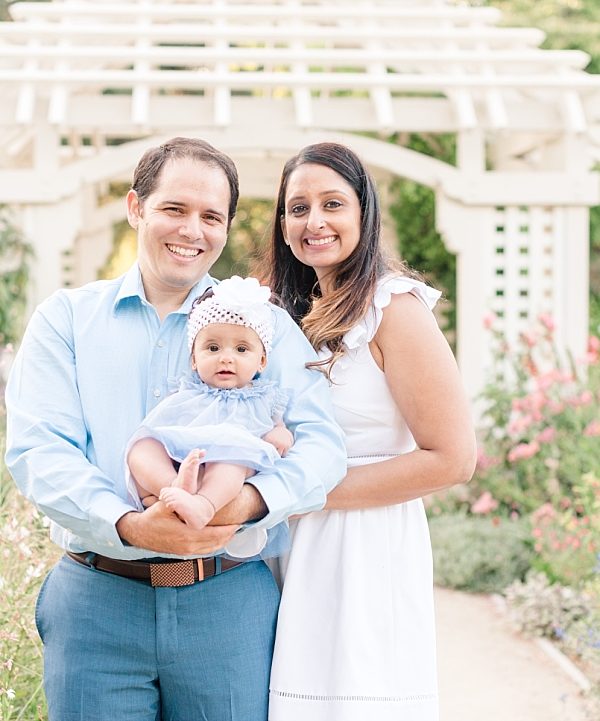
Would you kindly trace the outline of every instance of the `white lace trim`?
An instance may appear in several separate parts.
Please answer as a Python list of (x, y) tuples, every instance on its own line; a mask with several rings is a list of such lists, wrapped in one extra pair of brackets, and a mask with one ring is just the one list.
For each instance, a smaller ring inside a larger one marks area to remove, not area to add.
[(403, 696), (381, 696), (359, 695), (313, 695), (279, 691), (271, 689), (270, 694), (283, 698), (311, 701), (320, 701), (327, 702), (331, 701), (338, 702), (367, 702), (400, 703), (428, 701), (437, 699), (437, 694), (427, 694)]

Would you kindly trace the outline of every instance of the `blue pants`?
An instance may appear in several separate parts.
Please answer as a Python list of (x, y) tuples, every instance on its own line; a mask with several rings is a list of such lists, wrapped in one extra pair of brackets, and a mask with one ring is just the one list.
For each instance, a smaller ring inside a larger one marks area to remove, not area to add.
[(279, 594), (270, 571), (263, 562), (250, 562), (191, 586), (180, 588), (153, 588), (147, 584), (90, 569), (64, 556), (44, 581), (37, 603), (36, 621), (44, 646), (45, 689), (49, 710), (49, 721), (267, 721), (268, 686)]

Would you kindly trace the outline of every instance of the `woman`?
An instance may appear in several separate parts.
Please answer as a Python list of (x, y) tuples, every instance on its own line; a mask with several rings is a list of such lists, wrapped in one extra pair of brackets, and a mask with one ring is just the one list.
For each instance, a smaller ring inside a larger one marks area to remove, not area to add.
[(435, 721), (438, 717), (431, 549), (422, 496), (470, 479), (475, 465), (475, 440), (468, 406), (454, 358), (430, 311), (440, 294), (422, 282), (404, 266), (385, 258), (380, 245), (380, 211), (375, 185), (361, 161), (349, 148), (332, 142), (308, 146), (285, 165), (280, 185), (270, 255), (270, 286), (321, 355), (317, 368), (328, 375), (338, 422), (346, 434), (348, 469), (345, 479), (329, 494), (325, 510), (306, 515), (297, 522), (285, 576), (271, 680), (270, 721)]

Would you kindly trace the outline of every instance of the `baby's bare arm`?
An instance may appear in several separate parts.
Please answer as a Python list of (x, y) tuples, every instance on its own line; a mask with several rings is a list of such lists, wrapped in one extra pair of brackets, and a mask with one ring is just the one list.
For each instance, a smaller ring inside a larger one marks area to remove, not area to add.
[(285, 456), (293, 444), (294, 440), (293, 435), (282, 422), (274, 426), (272, 430), (265, 434), (262, 439), (275, 447), (281, 457)]

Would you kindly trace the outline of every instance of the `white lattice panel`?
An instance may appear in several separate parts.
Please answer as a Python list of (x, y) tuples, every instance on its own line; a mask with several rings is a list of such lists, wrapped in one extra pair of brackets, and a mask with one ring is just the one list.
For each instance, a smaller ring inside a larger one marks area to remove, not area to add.
[(562, 318), (564, 305), (563, 299), (562, 260), (564, 239), (562, 209), (558, 207), (497, 207), (495, 211), (491, 242), (489, 244), (489, 260), (488, 271), (490, 278), (488, 306), (498, 319), (497, 324), (503, 331), (508, 341), (513, 343), (520, 333), (531, 329), (542, 313), (551, 316), (560, 328), (567, 319)]

